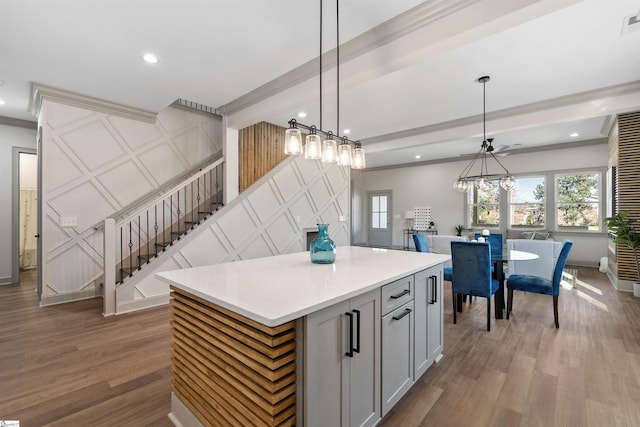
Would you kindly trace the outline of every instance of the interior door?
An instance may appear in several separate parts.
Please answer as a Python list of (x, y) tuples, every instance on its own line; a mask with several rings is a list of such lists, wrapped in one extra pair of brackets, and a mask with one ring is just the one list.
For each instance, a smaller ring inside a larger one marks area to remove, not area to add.
[(391, 247), (391, 214), (391, 191), (381, 191), (377, 192), (369, 192), (369, 211), (369, 218), (368, 241), (370, 246), (383, 247)]
[(42, 137), (42, 126), (39, 126), (37, 136), (37, 235), (36, 233), (37, 245), (36, 253), (37, 261), (36, 286), (37, 293), (41, 298), (42, 294), (42, 281), (44, 265), (43, 266), (42, 230), (42, 216), (43, 212), (42, 197), (43, 190), (42, 189), (42, 148), (43, 144)]

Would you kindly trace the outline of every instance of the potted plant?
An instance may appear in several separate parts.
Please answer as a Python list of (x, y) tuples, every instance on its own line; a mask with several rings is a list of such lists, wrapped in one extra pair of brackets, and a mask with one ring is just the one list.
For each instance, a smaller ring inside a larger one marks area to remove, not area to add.
[(640, 267), (639, 253), (640, 243), (640, 232), (634, 228), (634, 223), (636, 223), (637, 219), (628, 217), (628, 211), (622, 211), (613, 216), (605, 218), (605, 223), (609, 230), (615, 233), (616, 237), (613, 242), (621, 244), (631, 249), (633, 254), (636, 267), (636, 272), (638, 280), (634, 281), (634, 296), (640, 297)]
[(462, 225), (456, 225), (454, 228), (457, 236), (461, 236), (463, 231), (464, 231), (464, 226)]

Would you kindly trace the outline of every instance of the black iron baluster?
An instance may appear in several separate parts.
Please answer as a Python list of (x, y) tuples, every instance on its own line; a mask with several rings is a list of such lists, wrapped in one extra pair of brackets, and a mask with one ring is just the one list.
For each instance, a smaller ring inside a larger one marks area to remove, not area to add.
[[(170, 240), (172, 245), (173, 235), (173, 202), (172, 204), (173, 195), (170, 195)], [(179, 207), (178, 209), (178, 220), (179, 218)], [(179, 201), (179, 191), (178, 193), (178, 203)], [(179, 221), (178, 223), (178, 228), (179, 226)]]
[(198, 223), (200, 223), (200, 199), (201, 201), (200, 192), (200, 177), (198, 177), (197, 180), (197, 207)]
[[(194, 227), (195, 222), (194, 221), (194, 196), (193, 185), (193, 181), (191, 181), (190, 188), (190, 193), (191, 199), (190, 197), (191, 203), (191, 229), (195, 228)], [(185, 212), (187, 208), (186, 207), (186, 199), (185, 202)]]
[(129, 221), (129, 233), (130, 233), (128, 246), (130, 251), (129, 256), (130, 265), (129, 276), (130, 278), (132, 275), (133, 270), (132, 263), (132, 249), (133, 245), (132, 236), (132, 221)]
[(165, 212), (166, 200), (163, 200), (163, 207), (162, 211), (163, 215), (162, 219), (163, 227), (162, 235), (163, 239), (162, 249), (164, 252), (164, 248), (166, 247), (165, 235), (166, 231), (166, 214)]
[[(157, 252), (158, 234), (158, 230), (157, 211), (157, 203), (154, 207), (154, 229), (155, 233), (154, 248), (155, 255), (157, 258), (158, 250)], [(164, 205), (164, 200), (163, 203)]]
[(120, 275), (120, 279), (119, 283), (122, 283), (124, 278), (123, 275), (124, 274), (123, 269), (124, 265), (123, 264), (123, 229), (124, 228), (120, 227)]
[(147, 253), (146, 255), (147, 259), (147, 263), (149, 263), (150, 259), (150, 247), (149, 224), (149, 211), (147, 208), (146, 213), (146, 239)]
[(141, 232), (140, 215), (138, 215), (138, 250), (137, 269), (139, 270), (141, 269), (139, 255), (140, 257), (141, 245)]
[[(180, 212), (181, 214), (180, 205), (180, 190), (178, 190), (177, 193), (177, 236), (178, 234), (177, 240), (179, 240), (181, 235), (180, 226)], [(172, 238), (173, 240), (173, 235)]]

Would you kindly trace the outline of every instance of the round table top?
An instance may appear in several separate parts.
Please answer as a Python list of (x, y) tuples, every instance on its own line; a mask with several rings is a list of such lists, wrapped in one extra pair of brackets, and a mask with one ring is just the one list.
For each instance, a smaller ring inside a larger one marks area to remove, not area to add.
[(492, 255), (492, 260), (495, 261), (501, 260), (504, 261), (525, 261), (538, 259), (539, 255), (529, 252), (511, 249), (503, 252), (502, 257), (499, 259), (493, 256)]

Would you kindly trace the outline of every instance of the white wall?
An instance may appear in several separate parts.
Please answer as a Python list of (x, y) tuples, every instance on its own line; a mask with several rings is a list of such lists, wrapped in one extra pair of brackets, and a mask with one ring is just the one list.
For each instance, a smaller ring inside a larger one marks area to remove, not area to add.
[[(436, 224), (439, 234), (455, 234), (453, 229), (456, 224), (464, 224), (464, 195), (455, 191), (452, 187), (459, 174), (468, 163), (460, 161), (371, 171), (354, 171), (352, 175), (354, 190), (352, 201), (353, 219), (353, 244), (367, 243), (367, 191), (392, 190), (392, 217), (399, 214), (401, 219), (393, 219), (392, 224), (393, 239), (392, 246), (402, 247), (402, 229), (406, 228), (405, 211), (415, 207), (430, 206), (432, 210), (432, 219)], [(580, 148), (562, 149), (521, 154), (514, 154), (501, 158), (501, 162), (514, 174), (555, 171), (588, 168), (607, 168), (607, 143), (603, 143)], [(556, 240), (570, 239), (575, 242), (569, 260), (574, 263), (597, 265), (599, 259), (607, 254), (607, 240), (605, 232), (589, 236), (584, 233), (563, 233), (553, 233)]]
[[(42, 158), (43, 170), (43, 229), (41, 241), (43, 248), (43, 288), (41, 299), (43, 305), (95, 296), (101, 293), (99, 286), (103, 270), (103, 240), (102, 231), (94, 229), (95, 225), (166, 183), (190, 170), (222, 149), (222, 125), (219, 117), (177, 107), (170, 107), (158, 113), (155, 123), (150, 123), (92, 110), (90, 106), (83, 108), (64, 104), (45, 98), (38, 118), (43, 128)], [(76, 226), (61, 227), (62, 218), (76, 219)]]
[(17, 255), (13, 253), (12, 244), (13, 209), (12, 202), (13, 174), (13, 147), (36, 149), (36, 135), (35, 124), (33, 129), (4, 125), (0, 124), (0, 284), (7, 284), (19, 278), (12, 279), (12, 266)]

